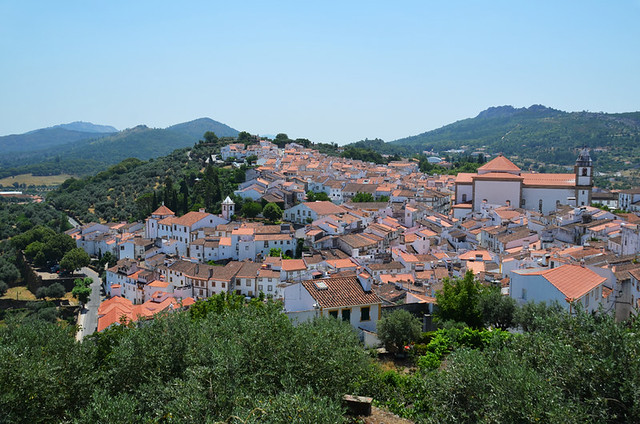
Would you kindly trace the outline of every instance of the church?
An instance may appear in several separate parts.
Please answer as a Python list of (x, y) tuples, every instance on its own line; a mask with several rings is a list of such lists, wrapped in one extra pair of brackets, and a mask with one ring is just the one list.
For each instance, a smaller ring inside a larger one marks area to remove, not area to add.
[(526, 209), (539, 211), (545, 215), (555, 210), (560, 205), (581, 206), (590, 205), (593, 182), (593, 172), (592, 161), (587, 149), (583, 149), (579, 155), (574, 168), (574, 173), (564, 174), (553, 174), (530, 172), (524, 172), (506, 157), (500, 155), (479, 168), (477, 173), (458, 173), (455, 183), (455, 204), (453, 208), (455, 217), (464, 217), (469, 213), (502, 206), (520, 207)]

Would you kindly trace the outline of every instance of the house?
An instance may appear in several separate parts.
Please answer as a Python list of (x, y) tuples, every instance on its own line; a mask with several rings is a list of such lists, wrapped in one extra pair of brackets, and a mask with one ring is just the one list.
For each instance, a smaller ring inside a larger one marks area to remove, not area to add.
[(101, 303), (98, 309), (98, 324), (97, 331), (100, 332), (113, 325), (126, 324), (144, 319), (150, 319), (156, 314), (167, 311), (175, 310), (185, 306), (193, 304), (193, 299), (189, 298), (185, 299), (181, 302), (165, 293), (162, 295), (139, 305), (135, 305), (129, 300), (122, 297), (116, 296)]
[(347, 213), (345, 209), (329, 201), (318, 201), (314, 202), (305, 202), (297, 205), (284, 211), (284, 219), (290, 222), (301, 224), (310, 223), (322, 217), (334, 214), (342, 214)]
[(513, 270), (510, 274), (510, 285), (509, 290), (510, 296), (520, 303), (525, 303), (530, 301), (551, 303), (555, 301), (572, 313), (579, 304), (587, 312), (597, 311), (601, 306), (607, 311), (610, 305), (608, 295), (613, 288), (614, 277), (605, 275), (605, 270), (599, 269), (599, 273), (593, 269), (579, 265), (567, 264), (551, 269), (543, 269), (537, 268), (531, 269)]
[(356, 276), (343, 278), (331, 278), (316, 280), (309, 280), (287, 286), (284, 290), (284, 310), (293, 320), (304, 321), (319, 317), (333, 317), (350, 323), (355, 329), (375, 332), (377, 322), (380, 318), (382, 301), (371, 289), (370, 280), (364, 278), (362, 282)]

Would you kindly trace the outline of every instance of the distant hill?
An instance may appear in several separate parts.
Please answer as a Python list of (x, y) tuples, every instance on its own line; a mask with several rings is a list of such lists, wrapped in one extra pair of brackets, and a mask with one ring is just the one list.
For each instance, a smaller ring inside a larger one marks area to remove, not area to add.
[[(208, 118), (204, 118), (193, 121), (175, 125), (166, 129), (154, 129), (142, 125), (115, 133), (85, 133), (69, 142), (60, 142), (73, 131), (62, 128), (45, 129), (17, 136), (23, 139), (11, 139), (12, 143), (27, 143), (32, 134), (47, 132), (49, 146), (40, 138), (38, 143), (31, 143), (33, 147), (20, 150), (14, 150), (14, 154), (0, 156), (0, 177), (32, 172), (36, 175), (55, 175), (59, 173), (68, 173), (76, 175), (89, 175), (100, 171), (127, 158), (136, 158), (145, 160), (165, 155), (179, 148), (190, 147), (199, 140), (206, 131), (213, 131), (221, 137), (238, 135), (238, 131)], [(50, 136), (60, 132), (60, 137), (55, 139)]]
[(76, 131), (91, 133), (114, 133), (119, 131), (112, 126), (101, 125), (97, 125), (89, 122), (76, 121), (71, 123), (66, 124), (62, 124), (54, 126), (53, 128), (61, 128), (69, 130)]
[(578, 149), (585, 146), (591, 149), (596, 168), (603, 172), (628, 168), (638, 164), (632, 158), (640, 158), (640, 112), (614, 114), (585, 112), (566, 112), (539, 105), (534, 105), (528, 108), (515, 108), (511, 106), (492, 107), (479, 113), (476, 117), (462, 120), (431, 131), (385, 143), (378, 140), (366, 140), (352, 144), (353, 146), (371, 148), (382, 153), (392, 154), (396, 153), (413, 154), (431, 150), (441, 154), (450, 149), (464, 149), (467, 154), (480, 149), (489, 154), (503, 153), (523, 164), (535, 162), (540, 164), (563, 166), (574, 165)]
[[(109, 134), (108, 132), (86, 131), (80, 131), (75, 129), (60, 126), (35, 130), (24, 134), (14, 135), (0, 136), (0, 151), (7, 152), (30, 152), (38, 150), (53, 148), (57, 146), (91, 138), (103, 137)], [(113, 133), (118, 132), (114, 128)], [(64, 124), (68, 126), (74, 124)]]
[(200, 140), (205, 132), (212, 131), (219, 137), (237, 137), (239, 131), (224, 124), (208, 118), (200, 118), (195, 120), (171, 126), (165, 129), (190, 136), (194, 142)]

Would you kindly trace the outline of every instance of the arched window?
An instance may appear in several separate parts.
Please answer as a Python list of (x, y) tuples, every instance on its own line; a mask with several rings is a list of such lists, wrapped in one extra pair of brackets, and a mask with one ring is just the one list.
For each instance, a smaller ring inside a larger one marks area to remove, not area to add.
[(467, 194), (465, 193), (466, 194), (462, 194), (462, 201), (464, 204), (467, 200)]
[(582, 176), (588, 176), (588, 169), (586, 168), (582, 168)]
[(539, 211), (542, 212), (543, 205), (543, 201), (541, 198), (539, 201)]

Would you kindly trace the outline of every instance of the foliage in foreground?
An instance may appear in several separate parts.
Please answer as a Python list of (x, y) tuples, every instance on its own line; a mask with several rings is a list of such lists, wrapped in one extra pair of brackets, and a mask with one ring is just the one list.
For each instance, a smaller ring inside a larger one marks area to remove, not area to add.
[(0, 331), (0, 422), (110, 422), (127, 423), (150, 422), (189, 422), (198, 423), (222, 421), (235, 422), (341, 422), (340, 396), (355, 390), (356, 384), (368, 371), (368, 360), (350, 326), (336, 320), (325, 319), (294, 327), (276, 304), (255, 302), (247, 306), (223, 308), (217, 312), (194, 316), (187, 313), (176, 313), (155, 320), (139, 328), (117, 326), (79, 343), (75, 342), (72, 331), (68, 328), (40, 322), (12, 321)]
[[(370, 394), (397, 413), (427, 423), (498, 423), (505, 422), (622, 423), (640, 422), (640, 325), (636, 323), (630, 328), (616, 323), (610, 316), (594, 316), (581, 312), (576, 316), (571, 316), (555, 308), (535, 307), (536, 317), (527, 316), (529, 332), (508, 336), (500, 330), (440, 330), (429, 344), (429, 354), (417, 360), (422, 370), (412, 375), (405, 375), (391, 371), (377, 373)], [(436, 357), (444, 359), (441, 364)]]

